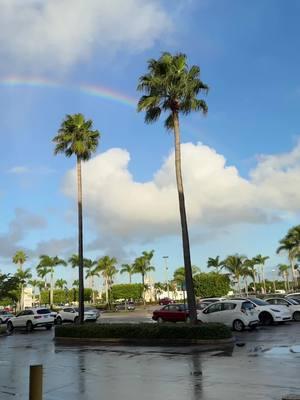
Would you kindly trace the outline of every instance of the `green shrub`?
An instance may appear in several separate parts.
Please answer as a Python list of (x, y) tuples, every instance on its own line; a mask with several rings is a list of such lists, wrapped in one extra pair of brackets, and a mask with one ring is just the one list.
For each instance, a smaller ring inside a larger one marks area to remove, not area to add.
[(150, 324), (145, 323), (143, 324), (85, 324), (81, 326), (76, 325), (56, 326), (55, 331), (55, 337), (74, 338), (100, 338), (115, 339), (117, 338), (124, 339), (201, 339), (199, 340), (224, 339), (231, 338), (232, 336), (231, 330), (223, 324), (206, 324), (196, 325), (182, 324), (178, 325), (170, 324)]
[(195, 293), (197, 297), (218, 297), (226, 295), (230, 290), (230, 280), (228, 275), (224, 275), (219, 273), (211, 272), (209, 273), (199, 273), (193, 277), (194, 283)]
[(143, 293), (143, 285), (138, 283), (133, 283), (135, 284), (117, 284), (112, 286), (111, 289), (111, 297), (113, 300), (124, 299), (132, 299), (136, 300), (141, 298)]

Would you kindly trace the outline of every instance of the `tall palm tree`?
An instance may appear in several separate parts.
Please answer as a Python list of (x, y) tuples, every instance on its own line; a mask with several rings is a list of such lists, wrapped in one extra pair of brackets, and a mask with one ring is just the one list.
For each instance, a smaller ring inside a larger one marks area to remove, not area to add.
[(27, 282), (32, 278), (32, 275), (30, 271), (30, 268), (24, 270), (20, 268), (19, 268), (15, 275), (19, 280), (20, 284), (20, 308), (21, 310), (24, 309), (24, 287), (25, 287)]
[(263, 256), (260, 254), (256, 256), (252, 259), (257, 263), (255, 264), (261, 267), (261, 270), (262, 284), (264, 291), (265, 294), (266, 292), (266, 285), (265, 281), (264, 266), (267, 259), (269, 259), (269, 256)]
[(68, 264), (62, 259), (61, 259), (57, 256), (51, 257), (44, 254), (40, 256), (40, 261), (37, 267), (37, 269), (48, 268), (50, 269), (50, 306), (54, 305), (53, 304), (53, 296), (54, 276), (54, 268), (60, 265), (66, 266)]
[(36, 295), (35, 290), (38, 286), (39, 284), (39, 280), (35, 279), (30, 279), (28, 282), (28, 283), (31, 287), (32, 285), (33, 293), (34, 300), (36, 300)]
[(61, 278), (59, 279), (57, 279), (55, 283), (55, 287), (59, 289), (64, 289), (66, 287), (67, 283), (67, 281)]
[(84, 261), (84, 266), (87, 270), (85, 278), (88, 279), (88, 277), (91, 281), (90, 282), (90, 286), (92, 290), (92, 299), (93, 305), (95, 302), (95, 298), (94, 281), (94, 277), (97, 276), (94, 269), (93, 268), (96, 264), (97, 266), (97, 261), (85, 258)]
[(46, 282), (43, 280), (39, 280), (37, 286), (39, 289), (39, 303), (41, 306), (41, 298), (42, 290), (45, 290), (46, 286)]
[(145, 275), (151, 271), (155, 271), (155, 267), (151, 265), (150, 265), (152, 257), (153, 257), (154, 251), (150, 251), (152, 252), (145, 252), (141, 253), (144, 255), (136, 258), (133, 264), (135, 273), (137, 273), (141, 274), (142, 279), (143, 291), (143, 300), (145, 306)]
[(215, 258), (209, 257), (207, 263), (207, 267), (210, 268), (215, 268), (217, 273), (219, 273), (223, 266), (223, 261), (219, 259), (221, 258), (218, 256)]
[(188, 67), (186, 55), (181, 53), (174, 55), (164, 52), (158, 60), (152, 59), (148, 61), (148, 73), (140, 77), (137, 89), (145, 93), (140, 99), (138, 105), (138, 111), (145, 111), (145, 123), (153, 123), (160, 117), (161, 113), (168, 113), (165, 123), (165, 127), (173, 131), (174, 135), (176, 181), (177, 185), (181, 223), (183, 249), (188, 305), (192, 324), (197, 322), (197, 314), (194, 287), (192, 275), (192, 269), (187, 219), (182, 175), (181, 168), (181, 154), (179, 114), (187, 115), (193, 111), (201, 112), (206, 114), (208, 109), (204, 100), (196, 98), (199, 93), (208, 91), (208, 86), (200, 80), (200, 70), (198, 66)]
[(120, 274), (127, 273), (129, 277), (129, 282), (131, 285), (132, 281), (132, 276), (135, 272), (135, 269), (134, 264), (122, 264), (120, 271)]
[(288, 233), (279, 241), (280, 245), (277, 250), (277, 254), (278, 254), (283, 251), (287, 252), (290, 264), (294, 286), (297, 286), (298, 284), (295, 268), (296, 264), (296, 260), (299, 258), (300, 254), (300, 225), (297, 225), (288, 230)]
[(243, 256), (237, 254), (235, 255), (231, 255), (227, 257), (224, 261), (224, 268), (236, 279), (238, 287), (239, 294), (241, 294), (241, 289), (240, 280), (243, 274), (243, 268), (244, 268), (243, 264), (246, 258), (247, 257)]
[(55, 154), (62, 153), (67, 157), (76, 156), (77, 162), (78, 203), (78, 244), (79, 266), (79, 321), (82, 325), (84, 322), (84, 287), (83, 258), (83, 228), (82, 183), (82, 177), (81, 166), (82, 162), (89, 160), (97, 148), (100, 134), (97, 130), (93, 130), (93, 124), (92, 120), (85, 120), (85, 117), (81, 114), (76, 114), (72, 115), (67, 115), (65, 119), (62, 123), (57, 136), (54, 137), (55, 148), (54, 152)]
[(289, 291), (289, 271), (290, 267), (288, 265), (284, 264), (279, 264), (278, 266), (279, 272), (278, 270), (278, 275), (283, 277), (284, 278), (285, 286), (286, 291)]
[(111, 286), (112, 285), (114, 276), (118, 273), (118, 271), (116, 267), (117, 261), (115, 257), (110, 258), (109, 256), (104, 256), (98, 260), (97, 264), (94, 270), (95, 274), (99, 276), (100, 276), (101, 274), (104, 279), (105, 283), (106, 295), (106, 304), (109, 304), (109, 293)]
[[(23, 269), (23, 265), (26, 261), (28, 258), (24, 251), (20, 250), (18, 251), (17, 251), (13, 257), (12, 261), (18, 266), (17, 271), (18, 272), (22, 271)], [(24, 285), (21, 285), (20, 307), (22, 309), (24, 309)]]

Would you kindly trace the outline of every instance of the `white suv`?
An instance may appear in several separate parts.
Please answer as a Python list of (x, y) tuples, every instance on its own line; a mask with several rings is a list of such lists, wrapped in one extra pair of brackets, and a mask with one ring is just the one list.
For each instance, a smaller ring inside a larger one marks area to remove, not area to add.
[(27, 332), (31, 332), (34, 328), (39, 327), (44, 327), (48, 330), (50, 330), (54, 323), (54, 318), (51, 314), (50, 310), (46, 308), (30, 308), (32, 309), (27, 309), (20, 312), (14, 317), (10, 318), (7, 322), (7, 330), (11, 332), (15, 329), (21, 328), (20, 329), (26, 328)]
[(197, 319), (201, 322), (207, 323), (209, 322), (218, 323), (222, 323), (237, 331), (242, 331), (247, 327), (251, 328), (255, 328), (259, 324), (258, 315), (252, 303), (246, 300), (223, 300), (225, 301), (216, 302), (210, 305), (201, 311), (197, 311)]
[(279, 305), (274, 306), (258, 298), (252, 297), (247, 298), (238, 298), (240, 299), (250, 301), (255, 307), (258, 314), (259, 320), (262, 325), (270, 325), (275, 322), (279, 322), (281, 323), (286, 322), (291, 320), (292, 318), (290, 311), (286, 307)]
[[(61, 324), (64, 322), (69, 322), (78, 323), (79, 321), (79, 309), (76, 307), (65, 307), (61, 310), (60, 310), (56, 317), (56, 324)], [(96, 310), (85, 310), (84, 315), (84, 321), (95, 322), (99, 316), (99, 315)]]

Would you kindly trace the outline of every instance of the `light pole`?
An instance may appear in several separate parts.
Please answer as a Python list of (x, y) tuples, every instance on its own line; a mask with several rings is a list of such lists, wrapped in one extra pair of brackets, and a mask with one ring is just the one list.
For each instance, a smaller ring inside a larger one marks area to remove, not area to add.
[(275, 277), (275, 271), (276, 273), (275, 269), (272, 269), (273, 281), (274, 294), (275, 292), (276, 294), (276, 290)]
[(168, 273), (168, 258), (170, 257), (166, 256), (163, 256), (163, 258), (165, 261), (165, 265), (166, 277), (167, 293), (168, 299), (169, 297), (169, 288)]

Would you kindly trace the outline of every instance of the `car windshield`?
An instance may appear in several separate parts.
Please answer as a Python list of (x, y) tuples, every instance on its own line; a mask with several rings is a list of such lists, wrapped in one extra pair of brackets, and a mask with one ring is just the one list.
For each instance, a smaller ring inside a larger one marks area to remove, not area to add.
[(37, 312), (37, 314), (48, 314), (52, 312), (48, 309), (38, 309)]
[(260, 299), (254, 298), (248, 299), (251, 301), (255, 304), (259, 306), (270, 305), (270, 304), (265, 301), (264, 301)]
[(298, 302), (292, 298), (289, 298), (288, 301), (289, 302), (294, 305), (299, 305), (299, 302)]

